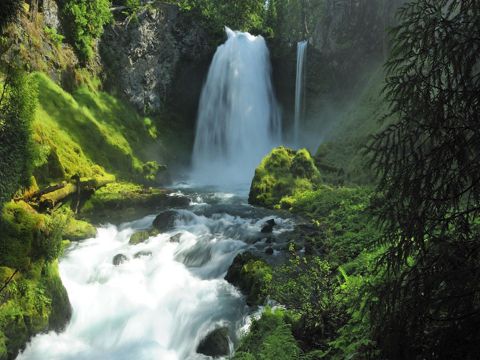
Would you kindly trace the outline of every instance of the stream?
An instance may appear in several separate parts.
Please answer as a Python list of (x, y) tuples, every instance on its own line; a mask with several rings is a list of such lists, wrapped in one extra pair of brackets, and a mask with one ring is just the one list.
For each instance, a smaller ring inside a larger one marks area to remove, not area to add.
[[(119, 226), (107, 225), (99, 227), (97, 237), (72, 244), (60, 262), (60, 272), (73, 308), (73, 316), (65, 331), (58, 334), (53, 332), (35, 337), (17, 359), (84, 360), (101, 359), (110, 360), (144, 359), (177, 360), (211, 358), (195, 353), (200, 341), (215, 328), (228, 327), (231, 352), (241, 334), (247, 330), (255, 310), (247, 307), (243, 294), (223, 279), (236, 254), (247, 249), (262, 254), (268, 245), (259, 230), (266, 220), (274, 218), (277, 224), (272, 235), (277, 236), (293, 228), (293, 220), (278, 217), (275, 213), (248, 205), (246, 193), (183, 188), (181, 192), (192, 200), (188, 209), (177, 209), (178, 217), (172, 230), (149, 238), (146, 242), (136, 245), (129, 245), (129, 238), (137, 230), (150, 228), (155, 214)], [(116, 267), (111, 260), (116, 254), (123, 254), (129, 259)], [(279, 250), (282, 246), (278, 241), (274, 246)], [(272, 259), (281, 252), (275, 249)]]

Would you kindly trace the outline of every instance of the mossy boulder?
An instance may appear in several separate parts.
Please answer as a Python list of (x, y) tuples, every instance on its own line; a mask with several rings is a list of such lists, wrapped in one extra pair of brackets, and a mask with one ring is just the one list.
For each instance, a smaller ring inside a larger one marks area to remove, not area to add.
[(268, 295), (270, 286), (272, 279), (272, 270), (270, 266), (262, 260), (249, 252), (245, 252), (236, 256), (225, 277), (226, 280), (233, 285), (238, 287), (247, 298), (246, 301), (249, 306), (261, 305), (265, 300)]
[(270, 208), (279, 207), (282, 198), (290, 196), (298, 192), (315, 189), (319, 184), (321, 179), (320, 174), (310, 153), (305, 149), (301, 149), (297, 151), (281, 146), (272, 150), (270, 154), (265, 157), (255, 171), (255, 175), (251, 185), (249, 196), (249, 203)]
[(138, 231), (131, 235), (129, 242), (130, 245), (136, 245), (141, 243), (147, 240), (150, 236), (150, 232), (148, 231)]
[(72, 216), (68, 221), (63, 233), (63, 238), (72, 241), (77, 241), (89, 238), (95, 237), (97, 232), (96, 228), (88, 222), (80, 220), (74, 219)]

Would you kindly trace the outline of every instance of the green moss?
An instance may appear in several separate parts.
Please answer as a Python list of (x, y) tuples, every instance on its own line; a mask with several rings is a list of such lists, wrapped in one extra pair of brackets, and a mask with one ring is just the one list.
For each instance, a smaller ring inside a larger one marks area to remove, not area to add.
[(247, 297), (246, 302), (251, 306), (263, 304), (270, 291), (270, 287), (272, 280), (272, 270), (270, 266), (262, 260), (253, 255), (249, 252), (245, 252), (236, 256), (232, 265), (229, 269), (225, 279), (234, 285), (239, 287), (240, 289)]
[(87, 86), (83, 86), (76, 90), (73, 95), (66, 92), (45, 75), (40, 73), (34, 73), (31, 78), (39, 85), (39, 103), (34, 124), (35, 133), (34, 138), (39, 145), (43, 158), (39, 163), (36, 173), (37, 179), (44, 183), (70, 177), (77, 174), (82, 177), (104, 176), (108, 172), (123, 178), (139, 181), (154, 181), (162, 167), (146, 156), (144, 149), (153, 147), (156, 139), (150, 135), (154, 132), (153, 124), (145, 125), (145, 119), (139, 116), (132, 108), (110, 95)]
[(89, 223), (85, 221), (75, 219), (75, 218), (71, 217), (68, 221), (63, 233), (63, 238), (72, 241), (76, 241), (85, 239), (95, 237), (97, 231), (95, 227)]
[(143, 214), (146, 215), (150, 213), (155, 209), (167, 205), (175, 206), (175, 197), (168, 196), (167, 191), (163, 189), (153, 188), (148, 188), (137, 184), (122, 182), (108, 184), (97, 190), (85, 204), (81, 208), (80, 215), (89, 221), (95, 224), (105, 222), (117, 223), (130, 220)]
[(278, 206), (281, 202), (282, 198), (290, 196), (298, 192), (315, 189), (320, 182), (320, 174), (309, 152), (305, 148), (296, 152), (283, 146), (273, 149), (271, 153), (265, 157), (257, 168), (252, 183), (249, 196), (249, 203), (272, 208)]
[(148, 231), (139, 231), (135, 233), (130, 237), (129, 244), (134, 245), (136, 245), (143, 242), (149, 238), (150, 236), (150, 232)]

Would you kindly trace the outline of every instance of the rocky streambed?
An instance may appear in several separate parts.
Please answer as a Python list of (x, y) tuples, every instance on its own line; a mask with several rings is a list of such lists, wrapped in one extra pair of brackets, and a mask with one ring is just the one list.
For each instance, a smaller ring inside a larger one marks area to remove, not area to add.
[(231, 354), (242, 333), (247, 329), (252, 316), (257, 312), (264, 300), (256, 290), (255, 271), (249, 273), (245, 264), (280, 263), (292, 238), (295, 221), (289, 215), (248, 205), (246, 194), (242, 194), (185, 188), (180, 192), (170, 192), (171, 203), (160, 210), (136, 220), (115, 225), (99, 225), (96, 237), (71, 244), (60, 264), (60, 273), (71, 300), (73, 311), (72, 319), (64, 332), (39, 335), (33, 339), (18, 359), (43, 359), (46, 353), (53, 359), (161, 359), (170, 360), (221, 358)]

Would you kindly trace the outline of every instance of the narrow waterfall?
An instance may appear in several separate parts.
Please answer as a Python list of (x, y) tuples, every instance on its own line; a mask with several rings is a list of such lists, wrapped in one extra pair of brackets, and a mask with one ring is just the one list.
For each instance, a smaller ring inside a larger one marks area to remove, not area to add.
[(305, 70), (307, 47), (308, 43), (305, 39), (305, 41), (298, 42), (297, 47), (297, 57), (296, 76), (295, 99), (295, 111), (294, 115), (293, 136), (293, 143), (298, 147), (300, 140), (300, 133), (301, 129), (302, 117), (304, 110), (304, 89), (305, 83), (304, 79), (305, 75)]
[(226, 29), (228, 39), (223, 45), (219, 46), (214, 56), (200, 100), (199, 110), (193, 156), (193, 180), (199, 184), (224, 185), (249, 183), (256, 167), (263, 157), (275, 146), (279, 144), (281, 136), (281, 125), (280, 114), (271, 81), (271, 68), (268, 48), (263, 37)]

